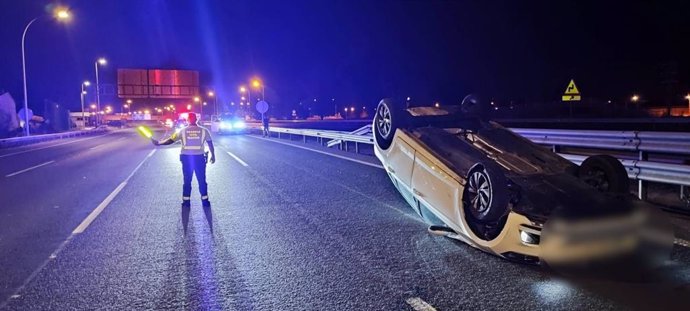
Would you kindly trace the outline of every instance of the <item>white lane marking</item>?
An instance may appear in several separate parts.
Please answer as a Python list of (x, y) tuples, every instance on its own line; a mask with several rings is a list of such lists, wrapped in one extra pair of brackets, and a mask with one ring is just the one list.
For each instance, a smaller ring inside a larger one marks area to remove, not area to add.
[[(54, 252), (52, 252), (44, 262), (30, 274), (28, 278), (23, 282), (11, 296), (0, 304), (0, 310), (5, 308), (9, 304), (10, 300), (21, 297), (20, 294), (33, 279), (47, 266), (49, 262), (57, 258), (58, 254), (70, 243), (73, 238), (84, 231), (89, 225), (115, 197), (145, 162), (149, 158), (155, 153), (156, 149), (153, 149), (137, 166), (127, 178), (100, 204), (96, 208), (93, 212), (89, 214), (85, 220), (68, 236), (66, 240), (61, 243)], [(98, 213), (94, 213), (97, 209)]]
[(112, 201), (121, 191), (127, 184), (128, 182), (144, 163), (148, 159), (155, 153), (156, 149), (153, 149), (146, 157), (146, 158), (139, 163), (126, 179), (115, 188), (94, 210), (73, 230), (72, 234), (79, 234), (84, 232), (88, 227), (100, 214)]
[(674, 241), (674, 243), (681, 246), (690, 248), (690, 241), (678, 238), (675, 238)]
[(293, 147), (310, 151), (330, 156), (342, 159), (373, 167), (381, 169), (384, 169), (384, 167), (380, 165), (371, 163), (364, 161), (347, 157), (310, 148), (292, 144), (274, 140), (275, 139), (269, 139), (250, 136), (251, 137), (262, 140), (269, 141)]
[(418, 297), (412, 297), (407, 299), (406, 298), (406, 303), (410, 305), (414, 310), (419, 311), (437, 311), (434, 307)]
[(229, 155), (242, 165), (246, 167), (248, 167), (248, 164), (232, 153), (228, 151), (226, 151), (228, 155)]
[(6, 154), (0, 155), (0, 158), (6, 157), (14, 155), (21, 154), (29, 152), (41, 150), (54, 147), (70, 144), (74, 143), (88, 140), (93, 139), (111, 134), (112, 133), (108, 133), (106, 134), (100, 135), (83, 139), (76, 140), (68, 142), (61, 143), (43, 147), (15, 152)]
[(86, 229), (96, 218), (111, 202), (120, 192), (126, 185), (128, 182), (124, 181), (118, 185), (115, 190), (110, 193), (92, 212), (73, 230), (72, 234), (78, 234), (83, 233)]
[(105, 145), (101, 144), (103, 145), (98, 145), (94, 147), (89, 148), (89, 150), (94, 150), (102, 147)]
[(6, 177), (11, 177), (37, 168), (54, 163), (56, 161), (52, 160), (41, 164), (30, 167), (13, 173), (7, 174)]

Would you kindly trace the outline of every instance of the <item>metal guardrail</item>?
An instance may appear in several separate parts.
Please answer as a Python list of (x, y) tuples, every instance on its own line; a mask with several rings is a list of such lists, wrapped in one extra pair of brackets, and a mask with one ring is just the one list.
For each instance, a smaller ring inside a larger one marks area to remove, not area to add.
[(101, 133), (108, 130), (105, 128), (98, 128), (93, 130), (73, 131), (65, 132), (61, 133), (38, 135), (31, 136), (25, 137), (16, 137), (12, 138), (0, 139), (0, 149), (37, 143), (47, 141), (60, 139)]
[[(681, 199), (688, 200), (684, 195), (685, 188), (690, 186), (690, 165), (648, 161), (650, 153), (673, 155), (690, 155), (690, 133), (676, 132), (615, 131), (538, 129), (516, 128), (511, 130), (529, 139), (538, 144), (551, 147), (554, 152), (558, 152), (564, 146), (601, 150), (601, 154), (613, 150), (632, 152), (637, 153), (637, 159), (619, 159), (625, 167), (629, 177), (638, 181), (638, 196), (642, 199), (646, 199), (647, 195), (648, 182), (654, 182), (677, 185), (681, 185)], [(301, 135), (306, 143), (306, 137), (316, 137), (322, 145), (323, 139), (338, 140), (341, 150), (344, 142), (347, 150), (347, 142), (355, 142), (356, 152), (360, 152), (358, 144), (374, 144), (371, 131), (360, 131), (365, 135), (359, 135), (336, 131), (303, 129), (271, 128), (269, 131), (284, 135)], [(565, 158), (578, 165), (586, 159), (587, 155), (567, 154), (559, 153)]]

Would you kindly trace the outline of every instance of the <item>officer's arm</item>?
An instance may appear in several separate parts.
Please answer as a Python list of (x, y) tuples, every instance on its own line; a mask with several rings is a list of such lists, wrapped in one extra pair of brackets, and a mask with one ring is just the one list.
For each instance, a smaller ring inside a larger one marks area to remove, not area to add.
[(173, 135), (169, 137), (164, 140), (159, 141), (152, 138), (151, 139), (153, 144), (157, 146), (160, 145), (168, 145), (172, 144), (176, 141), (178, 137), (177, 133), (174, 133)]
[(174, 143), (174, 140), (172, 138), (168, 138), (162, 141), (158, 141), (152, 138), (152, 140), (153, 144), (158, 146), (159, 145), (169, 145)]
[(214, 146), (212, 141), (207, 141), (208, 147), (211, 154), (211, 158), (210, 156), (209, 161), (211, 164), (215, 163), (215, 151)]

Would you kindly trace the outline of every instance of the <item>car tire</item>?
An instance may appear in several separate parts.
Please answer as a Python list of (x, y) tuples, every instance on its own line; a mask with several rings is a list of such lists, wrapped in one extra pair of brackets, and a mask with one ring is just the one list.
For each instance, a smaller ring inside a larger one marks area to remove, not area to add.
[(496, 222), (508, 213), (509, 196), (507, 186), (507, 180), (502, 171), (496, 167), (479, 163), (474, 165), (468, 174), (462, 200), (464, 209), (467, 216), (472, 220), (484, 223), (489, 223)]
[(583, 181), (600, 191), (604, 192), (624, 194), (629, 192), (630, 184), (626, 169), (619, 160), (614, 157), (607, 155), (594, 155), (585, 159), (578, 170), (578, 177)]
[(475, 117), (483, 117), (486, 113), (486, 108), (484, 104), (480, 101), (478, 96), (474, 94), (468, 94), (462, 101), (460, 107), (461, 112), (466, 116)]
[(374, 133), (377, 146), (382, 149), (385, 150), (389, 148), (393, 140), (396, 130), (405, 126), (406, 121), (403, 107), (393, 102), (393, 100), (389, 98), (385, 98), (380, 101), (376, 109), (372, 127)]

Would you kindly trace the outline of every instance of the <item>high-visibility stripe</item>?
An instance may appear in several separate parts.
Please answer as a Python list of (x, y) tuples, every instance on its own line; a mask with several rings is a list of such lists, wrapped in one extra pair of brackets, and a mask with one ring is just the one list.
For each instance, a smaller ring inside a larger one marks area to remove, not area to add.
[(181, 131), (182, 142), (183, 146), (186, 145), (186, 128)]
[(208, 198), (208, 196), (201, 196), (202, 201), (203, 200), (207, 200)]
[(189, 150), (198, 150), (202, 149), (202, 146), (183, 146), (182, 149)]
[(206, 131), (203, 129), (202, 128), (201, 135), (201, 143), (203, 147), (203, 143), (205, 142)]
[(183, 197), (183, 200), (187, 201), (191, 199), (191, 197)]

